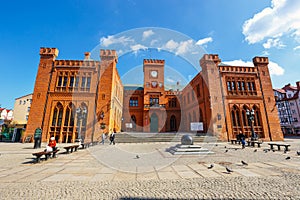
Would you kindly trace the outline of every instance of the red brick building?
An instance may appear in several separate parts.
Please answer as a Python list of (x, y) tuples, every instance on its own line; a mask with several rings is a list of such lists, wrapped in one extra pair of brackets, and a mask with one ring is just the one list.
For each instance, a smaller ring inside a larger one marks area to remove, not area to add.
[(121, 124), (123, 99), (123, 86), (118, 73), (116, 66), (118, 59), (116, 52), (109, 50), (101, 50), (100, 55), (101, 61), (94, 61), (90, 59), (90, 53), (85, 53), (85, 60), (57, 60), (58, 53), (58, 49), (54, 48), (40, 48), (40, 60), (33, 94), (32, 103), (25, 135), (23, 138), (28, 135), (33, 135), (37, 127), (42, 128), (42, 141), (48, 141), (50, 137), (54, 136), (58, 142), (73, 142), (77, 139), (82, 138), (86, 141), (92, 141), (98, 139), (105, 128), (108, 131), (114, 128), (119, 132), (121, 128)]
[[(254, 67), (238, 66), (231, 66), (223, 64), (217, 55), (210, 54), (202, 56), (200, 63), (202, 70), (181, 90), (171, 90), (165, 85), (164, 76), (165, 60), (145, 59), (143, 63), (144, 81), (143, 85), (137, 86), (123, 86), (116, 67), (118, 60), (115, 50), (100, 50), (101, 61), (94, 61), (89, 58), (89, 53), (85, 54), (85, 60), (57, 60), (58, 52), (57, 48), (40, 48), (40, 62), (33, 94), (32, 104), (25, 136), (33, 134), (36, 128), (41, 127), (43, 131), (43, 141), (47, 141), (52, 136), (56, 137), (58, 142), (73, 142), (78, 138), (83, 138), (87, 141), (98, 140), (103, 131), (110, 131), (114, 128), (118, 131), (159, 132), (192, 132), (192, 124), (197, 124), (202, 126), (197, 132), (212, 134), (225, 141), (236, 137), (240, 130), (247, 136), (251, 136), (251, 130), (266, 140), (282, 140), (283, 136), (281, 131), (268, 68), (268, 57), (257, 57), (253, 58)], [(254, 119), (250, 121), (246, 111), (252, 111)]]
[[(125, 86), (124, 94), (123, 119), (122, 129), (133, 131), (156, 132), (183, 131), (187, 132), (191, 131), (191, 123), (201, 122), (203, 126), (203, 131), (196, 131), (218, 136), (219, 139), (226, 140), (233, 138), (241, 131), (250, 138), (252, 129), (261, 138), (268, 140), (282, 140), (283, 136), (281, 131), (276, 109), (274, 96), (268, 68), (268, 58), (264, 57), (257, 57), (253, 58), (254, 67), (238, 66), (231, 66), (223, 64), (217, 55), (204, 55), (200, 61), (202, 71), (196, 75), (182, 91), (170, 91), (165, 89), (164, 80), (164, 60), (144, 60), (143, 71), (144, 69), (144, 83), (142, 87)], [(246, 111), (252, 111), (254, 119), (250, 121)]]

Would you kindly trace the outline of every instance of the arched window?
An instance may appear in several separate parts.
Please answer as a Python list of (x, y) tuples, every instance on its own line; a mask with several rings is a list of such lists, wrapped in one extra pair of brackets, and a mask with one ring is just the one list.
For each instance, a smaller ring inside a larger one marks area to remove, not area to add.
[(239, 108), (235, 105), (234, 105), (231, 112), (232, 122), (233, 126), (241, 126), (240, 119), (240, 115)]
[(61, 103), (59, 102), (58, 102), (55, 107), (53, 112), (52, 121), (52, 126), (61, 126), (62, 122), (63, 111), (63, 107)]
[(253, 109), (255, 114), (254, 121), (254, 126), (261, 126), (261, 121), (259, 108), (256, 106), (254, 106)]

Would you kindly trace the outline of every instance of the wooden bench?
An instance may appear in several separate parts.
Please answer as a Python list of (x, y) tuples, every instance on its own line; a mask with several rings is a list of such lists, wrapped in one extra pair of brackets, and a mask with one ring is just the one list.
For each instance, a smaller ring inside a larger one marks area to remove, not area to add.
[(241, 140), (235, 139), (231, 139), (230, 142), (231, 140), (231, 144), (238, 144), (236, 143), (241, 144)]
[(92, 143), (81, 143), (82, 149), (84, 149), (88, 148), (91, 144)]
[(74, 152), (72, 151), (77, 151), (77, 150), (79, 146), (77, 143), (76, 145), (72, 145), (64, 147), (64, 149), (66, 149), (67, 154), (70, 153)]
[(248, 140), (247, 142), (248, 146), (256, 147), (255, 146), (256, 143), (257, 145), (257, 147), (261, 147), (261, 144), (264, 142), (260, 141), (254, 141)]
[(49, 156), (50, 158), (52, 153), (52, 157), (54, 158), (56, 157), (56, 153), (60, 150), (58, 149), (57, 149), (53, 151), (44, 151), (40, 152), (32, 153), (32, 155), (36, 156), (36, 162), (39, 163), (41, 159), (40, 159), (44, 154), (45, 156), (45, 160), (48, 160)]
[(290, 144), (278, 143), (268, 143), (269, 146), (270, 144), (270, 149), (273, 150), (274, 150), (274, 146), (277, 146), (278, 150), (279, 151), (280, 151), (280, 147), (283, 146), (285, 147), (285, 151), (289, 151), (289, 147), (292, 146)]

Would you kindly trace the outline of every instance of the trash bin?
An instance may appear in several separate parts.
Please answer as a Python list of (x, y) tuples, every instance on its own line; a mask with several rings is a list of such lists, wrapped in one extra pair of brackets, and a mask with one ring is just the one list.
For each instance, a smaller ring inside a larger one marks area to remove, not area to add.
[(41, 144), (42, 130), (41, 128), (37, 128), (35, 131), (34, 136), (34, 149), (39, 148), (41, 148)]

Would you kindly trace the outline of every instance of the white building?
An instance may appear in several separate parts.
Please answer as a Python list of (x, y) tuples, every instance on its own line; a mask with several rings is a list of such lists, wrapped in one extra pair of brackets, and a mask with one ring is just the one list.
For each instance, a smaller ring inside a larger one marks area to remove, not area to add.
[(297, 83), (296, 81), (296, 86), (292, 86), (291, 84), (285, 85), (283, 88), (279, 89), (274, 89), (274, 93), (276, 101), (276, 105), (278, 109), (279, 119), (280, 117), (280, 122), (283, 133), (288, 134), (300, 134), (300, 94), (299, 96), (300, 88), (300, 81), (298, 81)]
[(14, 124), (23, 124), (21, 125), (27, 124), (27, 122), (30, 110), (32, 99), (32, 94), (28, 94), (28, 95), (23, 96), (15, 99), (14, 110)]

